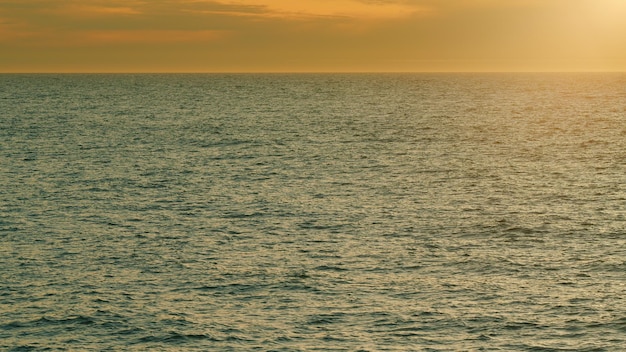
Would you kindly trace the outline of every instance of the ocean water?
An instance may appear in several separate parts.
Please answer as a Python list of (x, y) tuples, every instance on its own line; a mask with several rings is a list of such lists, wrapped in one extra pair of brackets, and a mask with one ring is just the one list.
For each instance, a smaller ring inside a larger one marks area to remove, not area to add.
[(525, 351), (621, 351), (626, 343), (626, 74), (296, 74), (120, 75), (16, 75), (0, 75), (0, 350), (17, 351)]

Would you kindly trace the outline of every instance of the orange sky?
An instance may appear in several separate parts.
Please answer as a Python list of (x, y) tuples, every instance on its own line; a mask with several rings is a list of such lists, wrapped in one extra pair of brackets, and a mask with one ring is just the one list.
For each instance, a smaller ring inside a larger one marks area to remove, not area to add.
[(0, 0), (0, 72), (179, 72), (408, 71), (626, 71), (626, 0), (215, 0)]

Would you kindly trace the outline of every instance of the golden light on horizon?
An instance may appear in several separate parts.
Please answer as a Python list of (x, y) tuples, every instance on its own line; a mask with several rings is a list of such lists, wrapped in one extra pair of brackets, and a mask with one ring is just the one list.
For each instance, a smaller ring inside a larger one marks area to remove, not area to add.
[(626, 71), (626, 48), (622, 43), (626, 33), (626, 2), (619, 0), (505, 0), (398, 0), (378, 1), (356, 0), (242, 0), (220, 1), (196, 0), (130, 1), (74, 0), (61, 2), (50, 0), (0, 0), (0, 72), (88, 71), (95, 72), (132, 71), (138, 72), (157, 71), (192, 72), (241, 71)]

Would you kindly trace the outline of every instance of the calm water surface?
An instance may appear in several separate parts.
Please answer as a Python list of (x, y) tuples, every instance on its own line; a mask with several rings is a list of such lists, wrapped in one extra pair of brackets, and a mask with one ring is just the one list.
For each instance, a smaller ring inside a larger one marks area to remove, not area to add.
[(214, 351), (621, 351), (626, 341), (626, 74), (418, 74), (302, 75), (0, 75), (0, 350), (19, 351), (109, 350)]

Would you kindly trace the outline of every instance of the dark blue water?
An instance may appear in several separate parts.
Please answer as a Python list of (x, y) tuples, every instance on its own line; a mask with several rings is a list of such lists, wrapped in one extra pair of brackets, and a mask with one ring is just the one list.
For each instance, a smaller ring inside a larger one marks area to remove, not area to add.
[(0, 75), (0, 350), (19, 351), (107, 350), (324, 351), (621, 351), (626, 339), (626, 74), (337, 74), (241, 75)]

